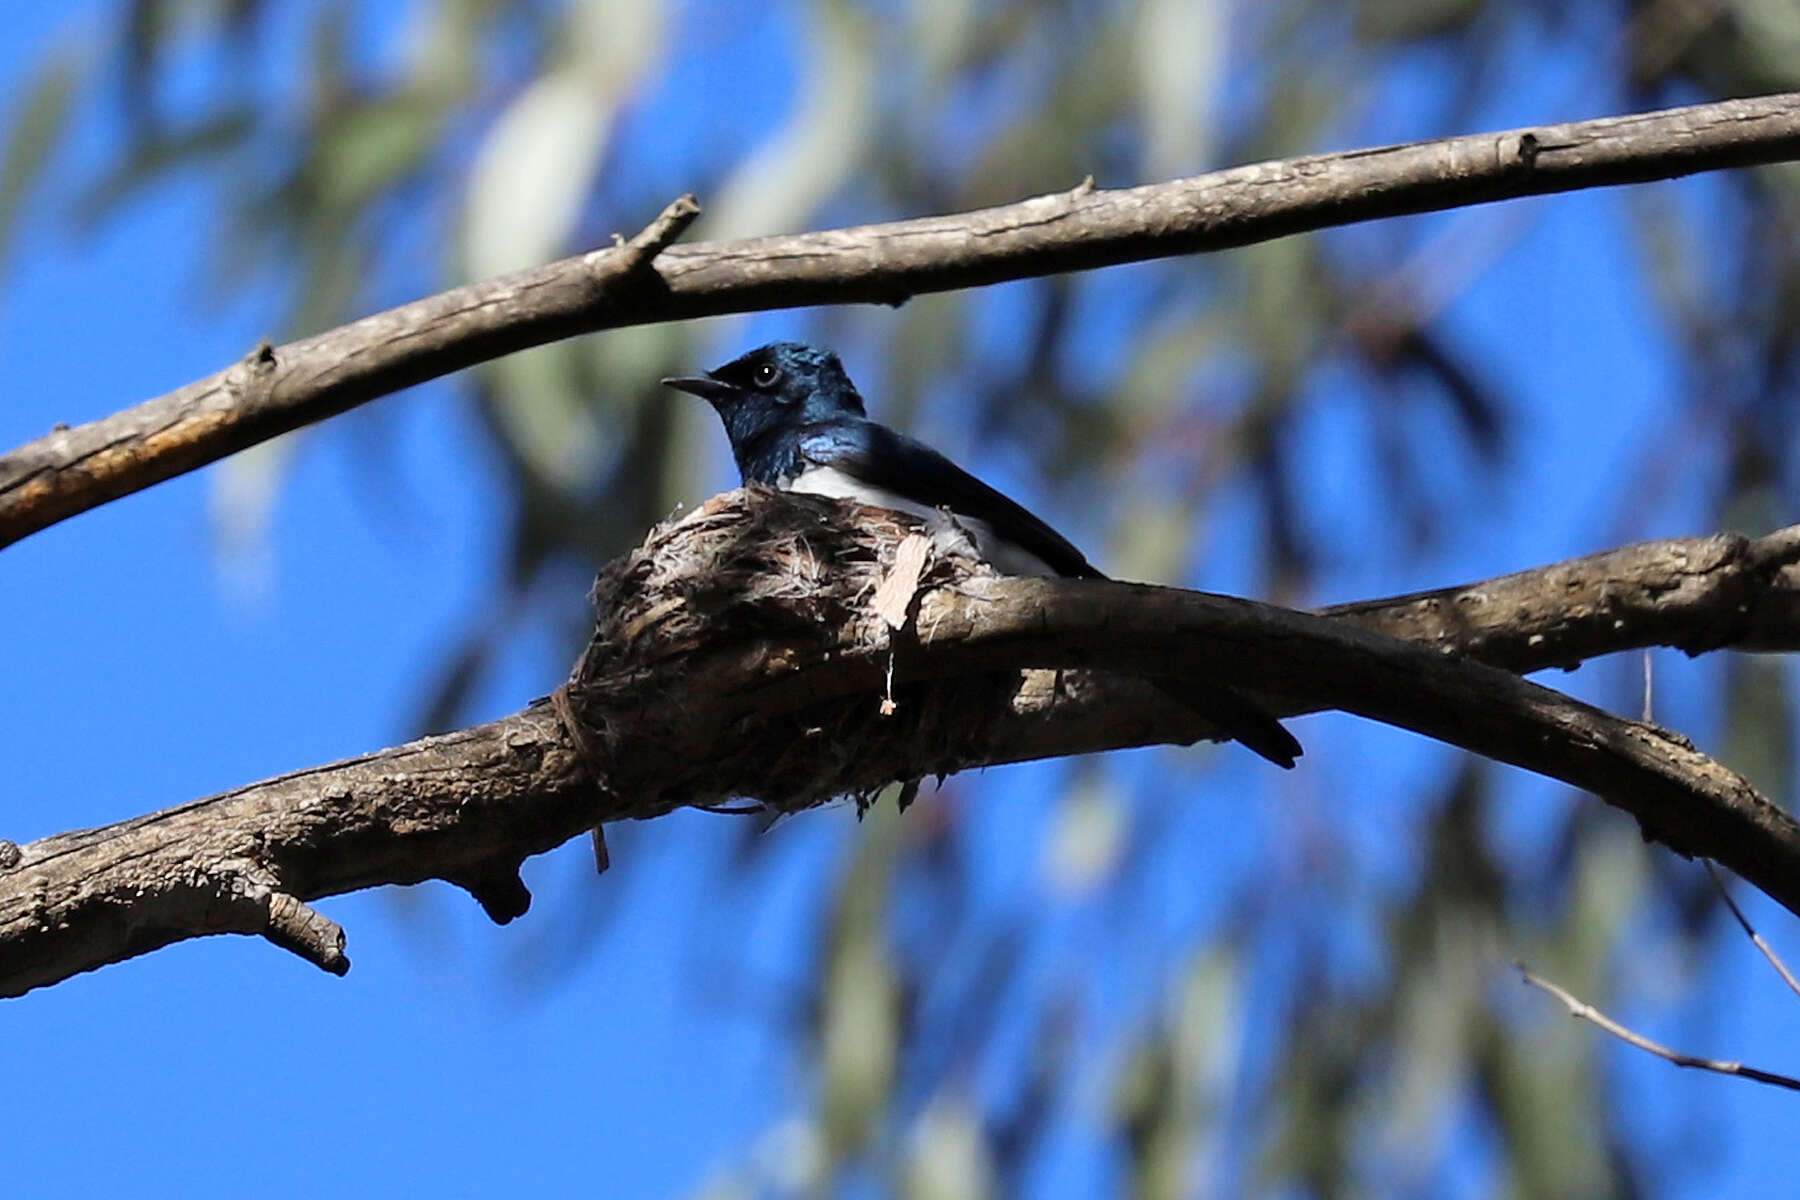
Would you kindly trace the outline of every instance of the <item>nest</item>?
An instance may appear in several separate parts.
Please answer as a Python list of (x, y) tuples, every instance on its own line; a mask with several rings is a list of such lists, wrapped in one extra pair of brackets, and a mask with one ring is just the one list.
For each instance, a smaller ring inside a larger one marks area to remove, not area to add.
[(597, 776), (625, 814), (647, 818), (684, 805), (713, 806), (740, 799), (785, 812), (848, 796), (862, 803), (891, 781), (941, 775), (983, 759), (991, 717), (1020, 685), (1020, 672), (984, 673), (926, 683), (894, 685), (891, 664), (906, 640), (905, 613), (918, 592), (993, 571), (957, 536), (922, 538), (922, 525), (906, 515), (827, 499), (756, 488), (730, 492), (652, 530), (643, 545), (603, 568), (593, 588), (596, 631), (561, 694), (560, 709)]

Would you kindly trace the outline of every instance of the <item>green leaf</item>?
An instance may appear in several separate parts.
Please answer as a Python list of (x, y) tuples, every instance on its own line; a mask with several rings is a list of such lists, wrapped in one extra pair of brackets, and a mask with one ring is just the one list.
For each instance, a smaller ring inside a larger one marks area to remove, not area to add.
[(604, 0), (570, 9), (558, 60), (514, 97), (486, 133), (470, 169), (462, 241), (463, 267), (472, 278), (483, 278), (545, 261), (563, 254), (577, 227), (607, 150), (616, 116), (660, 57), (662, 23), (660, 6), (624, 0)]
[(4, 263), (28, 201), (65, 136), (84, 71), (83, 55), (68, 45), (48, 53), (22, 89), (23, 98), (10, 118), (5, 148), (0, 153), (0, 266)]
[(824, 966), (818, 1036), (823, 1089), (819, 1106), (826, 1159), (832, 1169), (853, 1159), (867, 1148), (887, 1111), (896, 1075), (901, 1023), (898, 977), (889, 949), (886, 920), (894, 872), (905, 836), (897, 807), (884, 798), (869, 809), (861, 827), (861, 845), (846, 877), (832, 920)]
[(124, 157), (83, 189), (72, 209), (77, 226), (88, 229), (113, 216), (119, 207), (145, 188), (154, 186), (182, 168), (223, 160), (246, 145), (256, 131), (257, 114), (253, 106), (233, 106), (173, 133), (159, 130), (135, 140)]
[(904, 1200), (980, 1200), (995, 1194), (996, 1185), (980, 1113), (968, 1101), (939, 1097), (923, 1111), (914, 1129), (900, 1193)]
[(1204, 169), (1212, 153), (1213, 125), (1208, 113), (1223, 78), (1227, 40), (1227, 6), (1223, 0), (1145, 0), (1139, 10), (1135, 33), (1136, 81), (1144, 126), (1144, 171), (1148, 178), (1159, 179), (1192, 174)]
[(784, 127), (739, 165), (705, 218), (705, 237), (724, 238), (790, 232), (807, 227), (814, 213), (861, 167), (870, 150), (874, 126), (874, 81), (880, 73), (873, 34), (865, 17), (846, 0), (817, 0), (809, 7), (815, 19), (808, 23), (808, 40), (797, 56), (807, 72), (799, 105)]

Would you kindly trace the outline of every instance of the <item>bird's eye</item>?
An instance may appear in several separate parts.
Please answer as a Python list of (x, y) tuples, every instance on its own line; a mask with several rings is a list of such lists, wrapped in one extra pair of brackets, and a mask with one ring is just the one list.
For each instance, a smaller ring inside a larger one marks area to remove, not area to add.
[(752, 376), (754, 384), (760, 387), (769, 387), (775, 384), (780, 377), (780, 370), (772, 363), (763, 363), (756, 368)]

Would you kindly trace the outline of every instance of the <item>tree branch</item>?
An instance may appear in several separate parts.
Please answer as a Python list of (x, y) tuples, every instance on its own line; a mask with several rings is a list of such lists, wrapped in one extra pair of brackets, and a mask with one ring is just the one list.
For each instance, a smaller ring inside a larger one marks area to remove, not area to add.
[(231, 368), (100, 420), (54, 431), (0, 457), (0, 548), (77, 513), (187, 472), (264, 441), (421, 382), (519, 350), (592, 330), (634, 323), (628, 307), (663, 289), (649, 265), (700, 213), (692, 196), (670, 203), (653, 223), (629, 241), (552, 264), (447, 291), (281, 347), (264, 343)]
[(1559, 1001), (1573, 1018), (1588, 1021), (1617, 1039), (1677, 1066), (1744, 1078), (1752, 1081), (1800, 1092), (1800, 1079), (1752, 1067), (1736, 1061), (1702, 1058), (1672, 1049), (1630, 1029), (1558, 985), (1534, 973), (1522, 962), (1514, 962), (1523, 983), (1542, 991)]
[(382, 395), (524, 348), (605, 328), (800, 305), (902, 302), (913, 295), (1237, 246), (1330, 226), (1524, 196), (1674, 177), (1706, 170), (1788, 160), (1800, 155), (1800, 93), (1254, 164), (1173, 182), (1112, 191), (1091, 186), (973, 212), (797, 235), (688, 246), (669, 246), (698, 210), (684, 197), (629, 243), (441, 293), (278, 348), (264, 345), (236, 366), (110, 417), (47, 435), (0, 457), (0, 548), (71, 516)]
[(546, 705), (498, 721), (335, 764), (304, 770), (109, 826), (46, 837), (0, 857), (0, 995), (11, 995), (187, 938), (215, 932), (257, 933), (339, 975), (347, 968), (340, 929), (299, 902), (383, 883), (412, 883), (431, 878), (489, 877), (496, 862), (516, 863), (562, 842), (605, 814), (593, 787)]
[[(997, 578), (949, 545), (895, 567), (899, 546), (918, 543), (914, 525), (897, 513), (751, 490), (720, 496), (604, 570), (595, 588), (599, 627), (569, 683), (555, 698), (497, 722), (260, 783), (111, 826), (0, 847), (0, 994), (15, 994), (188, 937), (217, 932), (258, 933), (333, 971), (345, 968), (340, 931), (302, 902), (358, 888), (444, 877), (470, 890), (497, 921), (511, 919), (529, 904), (518, 864), (600, 823), (747, 796), (787, 809), (969, 766), (1210, 736), (1205, 723), (1129, 673), (1184, 671), (1255, 690), (1285, 712), (1334, 707), (1388, 721), (1595, 791), (1679, 853), (1715, 858), (1800, 913), (1800, 826), (1674, 734), (1609, 715), (1455, 652), (1489, 653), (1519, 669), (1662, 641), (1714, 644), (1739, 625), (1758, 638), (1759, 594), (1785, 593), (1796, 529), (1754, 540), (1723, 538), (1649, 544), (1442, 593), (1508, 597), (1506, 604), (1448, 604), (1479, 619), (1444, 622), (1445, 603), (1415, 596), (1320, 616), (1172, 589), (1114, 582)], [(1594, 614), (1592, 593), (1636, 598)], [(1594, 573), (1606, 562), (1619, 571), (1607, 588)]]
[(1551, 667), (1572, 668), (1595, 656), (1654, 646), (1668, 646), (1695, 655), (1719, 648), (1766, 652), (1800, 650), (1800, 524), (1753, 539), (1735, 533), (1647, 542), (1461, 586), (1325, 608), (1320, 613), (1393, 636), (1431, 643), (1522, 674)]
[(1772, 947), (1752, 925), (1732, 896), (1728, 886), (1712, 863), (1707, 860), (1704, 865), (1711, 881), (1741, 929), (1792, 993), (1800, 997), (1800, 982)]

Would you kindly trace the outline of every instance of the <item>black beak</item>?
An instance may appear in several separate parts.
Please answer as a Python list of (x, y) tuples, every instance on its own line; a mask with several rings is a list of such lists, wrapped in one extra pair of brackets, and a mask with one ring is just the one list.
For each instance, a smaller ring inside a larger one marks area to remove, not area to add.
[(738, 390), (732, 386), (708, 376), (683, 376), (679, 377), (666, 377), (661, 380), (662, 385), (694, 395), (712, 402), (731, 396)]

